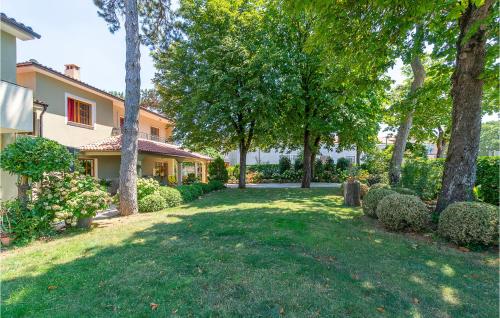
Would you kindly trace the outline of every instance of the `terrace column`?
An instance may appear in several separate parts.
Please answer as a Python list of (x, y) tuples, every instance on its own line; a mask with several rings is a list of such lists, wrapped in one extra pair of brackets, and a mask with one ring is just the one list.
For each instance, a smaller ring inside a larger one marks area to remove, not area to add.
[(197, 179), (199, 175), (198, 172), (198, 164), (199, 166), (198, 162), (196, 162), (194, 163), (195, 169), (195, 176)]
[(177, 185), (182, 185), (182, 161), (178, 160), (176, 160), (177, 164)]
[(201, 165), (202, 171), (201, 175), (202, 173), (201, 179), (202, 177), (201, 181), (204, 183), (208, 182), (207, 181), (207, 175), (206, 162), (202, 162)]

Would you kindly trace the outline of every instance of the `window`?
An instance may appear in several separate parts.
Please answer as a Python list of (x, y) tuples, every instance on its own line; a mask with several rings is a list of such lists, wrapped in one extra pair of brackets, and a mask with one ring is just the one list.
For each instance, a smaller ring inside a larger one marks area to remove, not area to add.
[(85, 176), (86, 175), (94, 177), (95, 175), (95, 166), (94, 159), (80, 159), (80, 164), (82, 165)]
[(151, 127), (150, 132), (152, 141), (153, 140), (154, 140), (158, 141), (159, 139), (159, 128), (153, 127)]
[(92, 112), (93, 108), (91, 104), (86, 102), (85, 102), (69, 97), (67, 99), (67, 118), (68, 122), (70, 122), (89, 126), (93, 126), (93, 116)]

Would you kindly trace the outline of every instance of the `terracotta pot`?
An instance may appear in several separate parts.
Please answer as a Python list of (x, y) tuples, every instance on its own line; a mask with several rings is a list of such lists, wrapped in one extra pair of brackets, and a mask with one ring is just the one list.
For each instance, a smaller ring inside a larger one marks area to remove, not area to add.
[(11, 244), (12, 240), (12, 238), (10, 236), (6, 235), (2, 235), (0, 238), (1, 244), (4, 246), (9, 246)]
[(82, 218), (78, 219), (77, 223), (77, 227), (80, 228), (90, 228), (91, 224), (92, 224), (93, 218), (89, 217), (90, 218)]

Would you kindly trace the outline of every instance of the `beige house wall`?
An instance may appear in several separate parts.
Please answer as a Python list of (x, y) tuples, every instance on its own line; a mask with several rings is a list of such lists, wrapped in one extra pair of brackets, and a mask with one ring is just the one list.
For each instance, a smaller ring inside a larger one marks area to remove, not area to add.
[[(77, 147), (104, 139), (110, 136), (112, 131), (113, 125), (112, 115), (113, 105), (111, 99), (106, 99), (45, 75), (37, 73), (29, 73), (19, 77), (22, 86), (35, 85), (35, 87), (31, 87), (34, 91), (34, 98), (44, 101), (49, 105), (43, 119), (43, 131), (44, 137), (54, 140), (66, 146), (73, 147)], [(82, 127), (77, 126), (67, 123), (66, 115), (67, 103), (67, 93), (76, 98), (95, 104), (95, 122), (92, 128)]]
[[(139, 116), (139, 132), (141, 132), (149, 135), (151, 132), (151, 127), (159, 128), (159, 135), (161, 139), (166, 138), (171, 138), (172, 134), (172, 127), (169, 125), (167, 120), (155, 117), (151, 114), (147, 114), (147, 112), (141, 109)], [(114, 105), (113, 116), (113, 120), (115, 127), (120, 128), (120, 117), (124, 118), (124, 109), (122, 106)]]
[(0, 57), (1, 55), (0, 64), (0, 79), (6, 81), (13, 83), (16, 83), (16, 37), (4, 31), (0, 31)]
[[(17, 195), (17, 189), (16, 185), (17, 179), (17, 175), (12, 175), (5, 171), (0, 169), (0, 201), (3, 201), (15, 198)], [(15, 141), (15, 133), (2, 133), (0, 136), (0, 150), (3, 150), (4, 147), (11, 143)]]

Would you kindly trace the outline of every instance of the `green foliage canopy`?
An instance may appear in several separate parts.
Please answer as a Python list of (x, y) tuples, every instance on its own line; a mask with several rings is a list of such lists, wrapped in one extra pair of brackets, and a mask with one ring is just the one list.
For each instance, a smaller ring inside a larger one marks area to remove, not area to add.
[(74, 158), (64, 146), (54, 141), (40, 137), (20, 137), (15, 142), (8, 145), (0, 152), (0, 167), (8, 172), (28, 177), (33, 181), (40, 181), (45, 173), (54, 172), (68, 172), (74, 163)]

